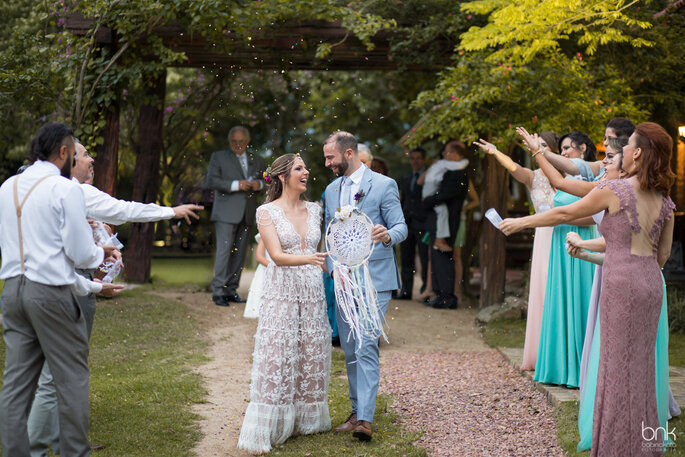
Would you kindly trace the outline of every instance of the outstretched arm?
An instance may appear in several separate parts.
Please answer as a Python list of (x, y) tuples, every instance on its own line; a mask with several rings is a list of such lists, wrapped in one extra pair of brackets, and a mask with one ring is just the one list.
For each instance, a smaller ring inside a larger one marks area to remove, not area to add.
[(534, 177), (534, 172), (526, 167), (522, 167), (516, 163), (508, 156), (499, 151), (493, 144), (481, 139), (480, 140), (473, 142), (486, 152), (491, 155), (506, 169), (511, 173), (512, 177), (523, 184), (529, 189), (531, 188)]
[(590, 182), (578, 179), (568, 178), (564, 178), (558, 170), (552, 165), (548, 159), (553, 153), (547, 150), (542, 150), (538, 149), (539, 152), (535, 152), (535, 157), (539, 165), (549, 180), (551, 185), (555, 188), (576, 196), (582, 197), (588, 194), (596, 186), (596, 182)]
[(590, 216), (602, 210), (607, 209), (616, 211), (619, 207), (619, 199), (611, 189), (606, 188), (598, 189), (596, 188), (586, 196), (573, 204), (554, 208), (545, 212), (520, 218), (510, 218), (506, 219), (500, 223), (499, 228), (506, 236), (527, 228), (533, 228), (543, 226), (552, 226), (569, 223), (570, 221), (584, 217)]

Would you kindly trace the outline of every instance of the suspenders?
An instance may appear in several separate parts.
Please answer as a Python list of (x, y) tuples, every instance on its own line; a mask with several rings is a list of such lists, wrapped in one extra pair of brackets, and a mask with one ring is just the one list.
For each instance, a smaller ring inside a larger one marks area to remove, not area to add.
[(24, 253), (21, 220), (22, 213), (22, 209), (32, 191), (43, 181), (53, 175), (48, 175), (41, 178), (37, 181), (34, 184), (29, 190), (20, 204), (18, 197), (18, 181), (19, 175), (15, 178), (13, 190), (14, 192), (14, 202), (16, 211), (17, 219), (19, 243), (21, 267), (22, 274), (25, 270)]

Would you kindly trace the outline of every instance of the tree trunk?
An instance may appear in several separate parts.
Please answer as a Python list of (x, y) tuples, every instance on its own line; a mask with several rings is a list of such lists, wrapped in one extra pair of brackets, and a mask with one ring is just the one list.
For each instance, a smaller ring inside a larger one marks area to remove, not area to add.
[[(479, 308), (481, 308), (502, 302), (504, 297), (506, 268), (505, 258), (506, 254), (506, 240), (504, 235), (488, 221), (484, 220), (482, 224), (482, 231), (480, 241), (480, 260), (482, 280), (481, 285), (480, 304)], [(506, 170), (498, 164), (493, 156), (488, 155), (485, 161), (485, 172), (486, 184), (482, 204), (483, 213), (490, 208), (495, 208), (502, 217), (506, 218), (506, 206), (508, 194)]]
[(106, 125), (103, 133), (104, 143), (96, 148), (95, 169), (94, 186), (114, 197), (116, 196), (117, 184), (118, 160), (119, 135), (120, 117), (120, 100), (118, 95), (105, 114)]
[[(166, 86), (166, 70), (158, 74), (149, 76), (146, 80), (144, 86), (147, 90), (146, 102), (140, 109), (138, 136), (136, 147), (137, 158), (136, 163), (132, 196), (133, 200), (145, 203), (156, 202), (159, 188), (159, 176), (162, 141), (163, 108)], [(134, 282), (148, 282), (150, 277), (151, 247), (154, 237), (154, 223), (132, 223), (131, 228), (131, 233), (126, 251), (127, 255), (125, 271), (127, 280)]]

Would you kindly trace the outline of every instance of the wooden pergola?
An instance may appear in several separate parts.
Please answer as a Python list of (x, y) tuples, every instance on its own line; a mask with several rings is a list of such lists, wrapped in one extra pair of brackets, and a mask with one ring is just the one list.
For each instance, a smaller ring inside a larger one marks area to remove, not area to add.
[[(442, 50), (440, 64), (433, 67), (421, 66), (401, 66), (391, 58), (392, 32), (381, 32), (373, 38), (373, 50), (367, 50), (363, 43), (338, 23), (323, 21), (308, 21), (284, 24), (260, 31), (245, 45), (243, 41), (229, 38), (220, 44), (212, 43), (201, 35), (189, 33), (181, 27), (173, 25), (158, 27), (154, 32), (168, 48), (185, 53), (186, 59), (178, 63), (178, 67), (206, 68), (215, 71), (258, 70), (334, 70), (343, 71), (366, 70), (438, 71), (450, 62), (455, 44), (445, 39), (438, 44)], [(166, 73), (150, 76), (147, 87), (150, 104), (141, 106), (138, 127), (137, 158), (132, 199), (143, 202), (155, 202), (159, 186), (159, 166), (162, 140), (163, 104), (166, 88)], [(505, 262), (491, 262), (487, 259), (503, 259), (505, 255), (505, 241), (498, 231), (486, 224), (481, 243), (481, 262), (488, 264), (483, 268), (482, 305), (501, 302), (504, 294)], [(119, 105), (116, 101), (106, 113), (106, 125), (103, 144), (98, 148), (95, 163), (95, 186), (112, 195), (116, 194), (119, 134)], [(133, 223), (129, 240), (127, 278), (137, 282), (145, 282), (149, 279), (150, 263), (150, 250), (154, 235), (152, 224)], [(506, 205), (506, 192), (500, 172), (492, 181), (501, 184), (490, 187), (483, 201), (500, 209)], [(68, 17), (66, 27), (74, 34), (85, 35), (93, 29), (94, 21), (75, 14)], [(115, 46), (115, 31), (101, 26), (96, 35), (96, 42), (102, 46)], [(321, 42), (334, 43), (330, 55), (324, 59), (316, 59), (316, 47)], [(493, 163), (488, 169), (490, 173), (497, 173), (501, 169)]]

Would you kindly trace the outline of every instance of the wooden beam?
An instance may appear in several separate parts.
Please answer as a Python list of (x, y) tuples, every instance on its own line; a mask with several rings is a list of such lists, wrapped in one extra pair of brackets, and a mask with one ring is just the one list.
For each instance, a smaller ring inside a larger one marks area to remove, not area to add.
[[(248, 44), (241, 39), (232, 37), (227, 32), (221, 42), (211, 42), (198, 33), (189, 33), (178, 25), (168, 25), (156, 28), (154, 33), (161, 38), (165, 46), (175, 51), (185, 53), (188, 59), (175, 65), (179, 67), (211, 68), (219, 70), (304, 70), (394, 70), (399, 67), (390, 55), (393, 32), (381, 31), (373, 38), (374, 48), (370, 50), (355, 36), (342, 27), (339, 22), (318, 21), (285, 23), (256, 30)], [(76, 34), (85, 35), (95, 25), (94, 21), (77, 14), (73, 14), (67, 17), (66, 28)], [(339, 43), (325, 59), (316, 59), (316, 48), (322, 42)], [(111, 29), (102, 27), (95, 38), (100, 43), (112, 43), (115, 36)], [(444, 39), (444, 65), (448, 64), (452, 54), (453, 44)], [(442, 64), (432, 67), (415, 65), (404, 68), (411, 71), (436, 71)]]

